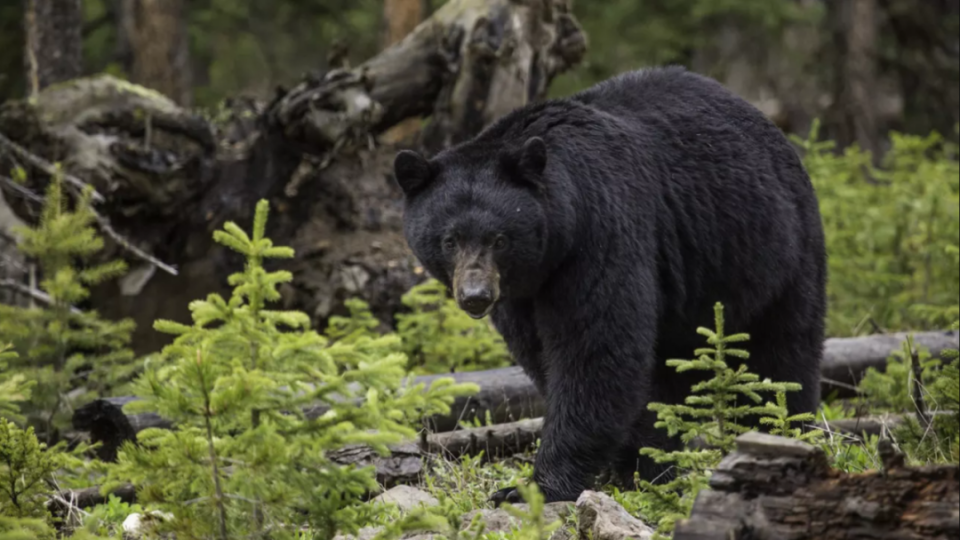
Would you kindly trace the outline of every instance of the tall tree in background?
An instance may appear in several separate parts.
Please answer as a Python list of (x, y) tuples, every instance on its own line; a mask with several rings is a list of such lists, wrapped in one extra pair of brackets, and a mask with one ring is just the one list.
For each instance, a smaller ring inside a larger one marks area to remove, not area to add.
[(827, 2), (833, 25), (835, 56), (834, 86), (837, 138), (842, 147), (855, 143), (861, 148), (871, 152), (875, 160), (882, 156), (881, 138), (885, 135), (878, 125), (877, 103), (878, 29), (877, 0), (846, 0), (841, 2)]
[(883, 33), (894, 40), (896, 46), (885, 48), (886, 54), (882, 60), (894, 73), (904, 99), (904, 123), (896, 128), (913, 133), (925, 133), (933, 128), (944, 135), (956, 137), (955, 128), (960, 120), (960, 93), (956, 90), (960, 84), (960, 1), (956, 0), (877, 0), (884, 15)]
[(25, 0), (24, 25), (26, 33), (26, 45), (24, 49), (24, 56), (29, 93), (33, 95), (42, 89), (53, 84), (80, 76), (82, 72), (82, 25), (83, 21), (81, 0)]
[(384, 8), (383, 12), (384, 26), (382, 41), (382, 48), (386, 48), (398, 42), (408, 35), (424, 18), (428, 7), (425, 0), (384, 0)]
[[(382, 50), (399, 42), (411, 32), (424, 20), (428, 8), (426, 0), (384, 0), (383, 19)], [(410, 141), (419, 131), (421, 122), (420, 118), (409, 118), (388, 130), (380, 137), (387, 143)]]
[(133, 81), (162, 93), (181, 105), (188, 106), (192, 104), (192, 87), (185, 5), (184, 0), (121, 0), (120, 21), (122, 32), (121, 41), (129, 45), (129, 72)]

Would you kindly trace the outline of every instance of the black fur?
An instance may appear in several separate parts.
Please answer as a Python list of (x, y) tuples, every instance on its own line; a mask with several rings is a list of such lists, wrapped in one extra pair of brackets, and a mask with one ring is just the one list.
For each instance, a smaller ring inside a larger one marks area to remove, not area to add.
[[(638, 447), (674, 445), (652, 426), (654, 415), (645, 408), (650, 401), (679, 402), (687, 395), (692, 381), (664, 365), (667, 358), (690, 358), (704, 342), (694, 329), (713, 326), (712, 305), (723, 302), (728, 332), (751, 333), (749, 368), (765, 378), (802, 383), (804, 390), (789, 397), (790, 412), (814, 411), (819, 401), (819, 370), (824, 332), (826, 255), (817, 199), (801, 161), (782, 133), (756, 109), (711, 79), (675, 67), (626, 73), (567, 98), (524, 107), (499, 120), (475, 138), (419, 164), (407, 153), (396, 170), (401, 186), (417, 186), (406, 194), (405, 232), (412, 250), (432, 275), (451, 286), (453, 259), (442, 241), (453, 234), (461, 244), (482, 244), (501, 234), (510, 242), (493, 256), (500, 278), (500, 296), (491, 315), (516, 359), (536, 383), (548, 403), (541, 448), (536, 458), (534, 477), (549, 501), (575, 500), (605, 466), (611, 465), (625, 479), (637, 469), (649, 480), (659, 469), (639, 458)], [(516, 500), (516, 492), (504, 491), (496, 499)]]

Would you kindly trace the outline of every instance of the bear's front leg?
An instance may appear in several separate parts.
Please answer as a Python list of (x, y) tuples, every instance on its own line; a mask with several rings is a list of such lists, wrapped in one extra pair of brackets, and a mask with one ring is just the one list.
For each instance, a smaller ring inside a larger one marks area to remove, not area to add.
[[(639, 319), (631, 317), (612, 321), (595, 320), (579, 332), (568, 331), (545, 343), (544, 357), (547, 362), (547, 407), (540, 449), (536, 457), (533, 477), (548, 502), (576, 500), (627, 441), (633, 424), (638, 419), (647, 396), (652, 373), (652, 341), (626, 331), (628, 325), (637, 323)], [(506, 488), (493, 494), (491, 500), (497, 505), (503, 502), (517, 502), (521, 499), (514, 488)]]

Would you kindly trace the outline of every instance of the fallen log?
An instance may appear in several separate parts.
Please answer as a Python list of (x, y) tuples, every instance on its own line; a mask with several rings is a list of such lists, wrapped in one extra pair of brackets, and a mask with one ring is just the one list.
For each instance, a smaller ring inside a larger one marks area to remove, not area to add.
[[(543, 402), (532, 383), (518, 366), (492, 370), (416, 377), (413, 383), (425, 383), (428, 387), (436, 378), (451, 377), (460, 383), (468, 382), (477, 384), (481, 389), (476, 395), (456, 398), (450, 414), (426, 419), (430, 432), (454, 431), (461, 421), (485, 420), (488, 413), (494, 425), (543, 416), (544, 412)], [(823, 393), (836, 390), (842, 395), (850, 395), (850, 388), (857, 383), (869, 367), (883, 367), (891, 353), (899, 348), (906, 334), (892, 334), (857, 338), (833, 338), (826, 340), (823, 367), (824, 380), (822, 386)], [(92, 442), (101, 442), (101, 459), (113, 460), (117, 449), (124, 440), (132, 440), (137, 432), (147, 427), (171, 428), (170, 423), (154, 414), (125, 414), (122, 409), (125, 404), (138, 399), (134, 397), (117, 397), (96, 400), (78, 409), (73, 416), (73, 429), (90, 432)], [(939, 356), (944, 350), (958, 347), (958, 332), (944, 332), (927, 332), (915, 334), (915, 345), (929, 349), (932, 356)], [(315, 418), (326, 411), (326, 407), (318, 406), (303, 410), (307, 418)]]
[[(482, 451), (487, 458), (503, 457), (534, 449), (542, 426), (542, 420), (538, 418), (513, 423), (448, 432), (424, 434), (421, 440), (390, 446), (390, 454), (385, 456), (379, 454), (368, 446), (356, 444), (328, 453), (330, 459), (339, 465), (374, 466), (377, 482), (387, 490), (399, 484), (414, 484), (420, 482), (426, 469), (435, 455), (449, 459), (467, 455), (479, 455)], [(109, 495), (101, 495), (99, 486), (75, 490), (62, 490), (46, 504), (55, 515), (62, 515), (72, 508), (89, 508), (106, 502)], [(131, 503), (136, 500), (135, 487), (130, 484), (125, 484), (110, 492), (125, 502)], [(149, 424), (140, 427), (170, 427), (157, 417), (143, 420)]]
[(946, 540), (960, 538), (960, 469), (955, 465), (903, 467), (903, 456), (895, 454), (887, 443), (884, 449), (884, 470), (853, 475), (831, 469), (822, 449), (798, 441), (756, 433), (748, 433), (737, 439), (737, 451), (727, 456), (713, 473), (709, 489), (700, 492), (694, 504), (690, 518), (677, 524), (673, 540), (736, 540), (759, 539), (820, 540), (847, 540), (855, 538), (912, 539)]
[(100, 486), (73, 490), (62, 490), (56, 493), (46, 504), (49, 511), (55, 516), (64, 516), (69, 514), (71, 510), (76, 508), (83, 509), (90, 508), (108, 502), (110, 494), (129, 504), (136, 502), (136, 490), (132, 484), (125, 484), (116, 488), (106, 495), (101, 494)]
[[(339, 465), (374, 466), (377, 482), (386, 490), (398, 485), (419, 483), (434, 457), (454, 459), (464, 456), (478, 456), (482, 452), (485, 459), (497, 459), (535, 450), (542, 428), (542, 417), (513, 422), (440, 433), (423, 433), (421, 439), (391, 446), (389, 455), (382, 456), (366, 445), (351, 445), (329, 453), (330, 459)], [(831, 421), (819, 427), (855, 436), (880, 435), (901, 423), (905, 417), (897, 415), (879, 417), (866, 417)], [(65, 511), (70, 507), (87, 508), (106, 502), (107, 497), (100, 494), (98, 487), (61, 492), (47, 504), (52, 512)], [(125, 502), (132, 502), (136, 499), (134, 487), (128, 483), (111, 492)], [(170, 426), (154, 415), (143, 415), (141, 428)]]
[[(834, 420), (827, 422), (825, 427), (821, 422), (817, 427), (824, 428), (839, 433), (858, 437), (867, 436), (885, 436), (900, 426), (906, 421), (916, 419), (917, 415), (913, 413), (901, 415), (897, 414), (878, 415)], [(953, 414), (946, 411), (933, 411), (929, 416), (937, 416), (943, 414)]]
[[(43, 193), (54, 163), (62, 163), (69, 185), (91, 185), (102, 199), (95, 204), (108, 243), (98, 258), (127, 258), (132, 270), (128, 279), (94, 288), (89, 304), (108, 319), (132, 318), (137, 325), (132, 342), (137, 354), (152, 353), (170, 340), (151, 329), (157, 318), (189, 323), (188, 303), (212, 292), (226, 294), (226, 277), (243, 264), (236, 255), (212, 242), (211, 234), (229, 219), (247, 228), (258, 199), (270, 199), (272, 211), (267, 233), (276, 244), (294, 247), (297, 257), (282, 264), (295, 278), (281, 290), (285, 308), (307, 312), (321, 328), (331, 315), (347, 313), (342, 302), (351, 296), (365, 299), (385, 326), (392, 326), (402, 294), (425, 277), (410, 253), (402, 235), (402, 195), (392, 178), (392, 160), (398, 148), (381, 145), (377, 136), (404, 119), (430, 119), (418, 144), (430, 153), (470, 137), (504, 113), (546, 96), (551, 80), (583, 59), (587, 41), (571, 11), (571, 0), (449, 0), (403, 40), (354, 68), (331, 65), (287, 89), (279, 89), (271, 102), (231, 99), (214, 120), (184, 110), (162, 94), (104, 75), (52, 85), (30, 100), (14, 100), (0, 105), (0, 143), (0, 172), (22, 166), (27, 182), (15, 188), (0, 182), (12, 210), (23, 222), (35, 223), (39, 215), (36, 195)], [(155, 271), (159, 260), (176, 268), (177, 276)], [(131, 253), (149, 254), (153, 264)]]

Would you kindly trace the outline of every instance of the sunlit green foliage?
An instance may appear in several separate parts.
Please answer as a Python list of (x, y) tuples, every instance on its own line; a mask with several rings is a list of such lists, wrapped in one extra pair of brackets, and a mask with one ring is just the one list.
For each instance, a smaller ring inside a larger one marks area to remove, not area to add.
[[(361, 504), (365, 494), (377, 488), (373, 469), (339, 466), (325, 453), (358, 442), (386, 454), (388, 445), (415, 437), (413, 426), (422, 415), (447, 412), (454, 396), (477, 390), (473, 385), (455, 385), (451, 379), (436, 380), (428, 390), (421, 385), (404, 386), (406, 359), (396, 335), (373, 337), (350, 331), (351, 323), (335, 324), (326, 337), (310, 329), (309, 317), (299, 312), (269, 310), (267, 304), (280, 298), (276, 286), (293, 278), (287, 271), (268, 272), (261, 265), (266, 258), (288, 258), (294, 254), (290, 248), (274, 246), (264, 235), (268, 204), (264, 201), (257, 206), (252, 236), (230, 222), (214, 235), (216, 240), (246, 256), (245, 270), (229, 277), (234, 292), (228, 301), (215, 294), (190, 304), (193, 326), (158, 320), (155, 328), (178, 336), (163, 352), (163, 361), (149, 365), (135, 387), (142, 400), (127, 406), (134, 411), (152, 410), (175, 422), (177, 430), (148, 429), (138, 434), (139, 445), (126, 444), (109, 476), (116, 482), (133, 481), (139, 488), (140, 502), (172, 513), (176, 518), (160, 525), (176, 532), (179, 538), (232, 538), (270, 531), (273, 538), (295, 538), (301, 525), (309, 526), (316, 538), (332, 538), (337, 531), (353, 532), (376, 519), (377, 508)], [(318, 416), (304, 414), (302, 409), (319, 405), (327, 410)]]
[(89, 287), (119, 276), (126, 268), (122, 260), (96, 265), (87, 264), (104, 246), (94, 225), (96, 219), (91, 207), (91, 191), (86, 191), (70, 208), (62, 187), (62, 174), (54, 175), (48, 187), (39, 223), (35, 228), (24, 227), (17, 231), (21, 237), (18, 249), (37, 260), (42, 276), (38, 289), (49, 297), (49, 305), (25, 308), (0, 304), (0, 342), (12, 343), (19, 356), (6, 359), (11, 368), (34, 384), (30, 401), (21, 408), (49, 441), (54, 440), (56, 431), (64, 426), (73, 410), (87, 399), (118, 388), (130, 378), (135, 368), (132, 352), (127, 347), (134, 324), (129, 320), (114, 322), (100, 317), (96, 312), (79, 310), (74, 306), (88, 298)]
[(476, 321), (458, 307), (445, 288), (439, 281), (432, 279), (414, 287), (402, 297), (403, 304), (410, 308), (412, 312), (397, 314), (397, 331), (403, 341), (404, 350), (410, 359), (410, 368), (417, 373), (441, 373), (495, 368), (510, 365), (511, 358), (501, 337), (487, 319)]
[(7, 361), (17, 359), (17, 353), (10, 350), (10, 346), (0, 343), (0, 421), (4, 418), (22, 420), (18, 413), (17, 403), (28, 400), (33, 381), (27, 381), (23, 373), (10, 373), (7, 369)]
[(883, 371), (870, 368), (859, 386), (870, 409), (876, 412), (911, 413), (902, 423), (892, 430), (892, 435), (909, 460), (914, 463), (952, 462), (960, 464), (960, 361), (955, 350), (944, 352), (943, 359), (931, 357), (927, 351), (917, 351), (911, 339), (904, 341), (903, 348), (892, 355)]
[[(74, 480), (82, 477), (81, 473), (85, 467), (80, 455), (88, 449), (83, 444), (68, 453), (63, 442), (49, 448), (38, 440), (32, 427), (23, 429), (0, 417), (0, 539), (13, 539), (28, 538), (35, 540), (55, 538), (53, 521), (45, 506), (54, 491), (53, 487), (68, 488), (76, 485)], [(92, 536), (76, 536), (77, 540)]]
[(956, 301), (960, 293), (960, 267), (955, 253), (960, 231), (960, 170), (956, 145), (935, 134), (921, 137), (891, 133), (893, 145), (880, 168), (873, 167), (869, 155), (855, 148), (849, 148), (839, 154), (833, 152), (833, 142), (817, 142), (818, 131), (816, 125), (807, 139), (794, 138), (804, 152), (804, 161), (817, 191), (825, 230), (829, 260), (828, 300), (828, 333), (832, 335), (850, 335), (879, 330), (942, 328), (957, 318)]

